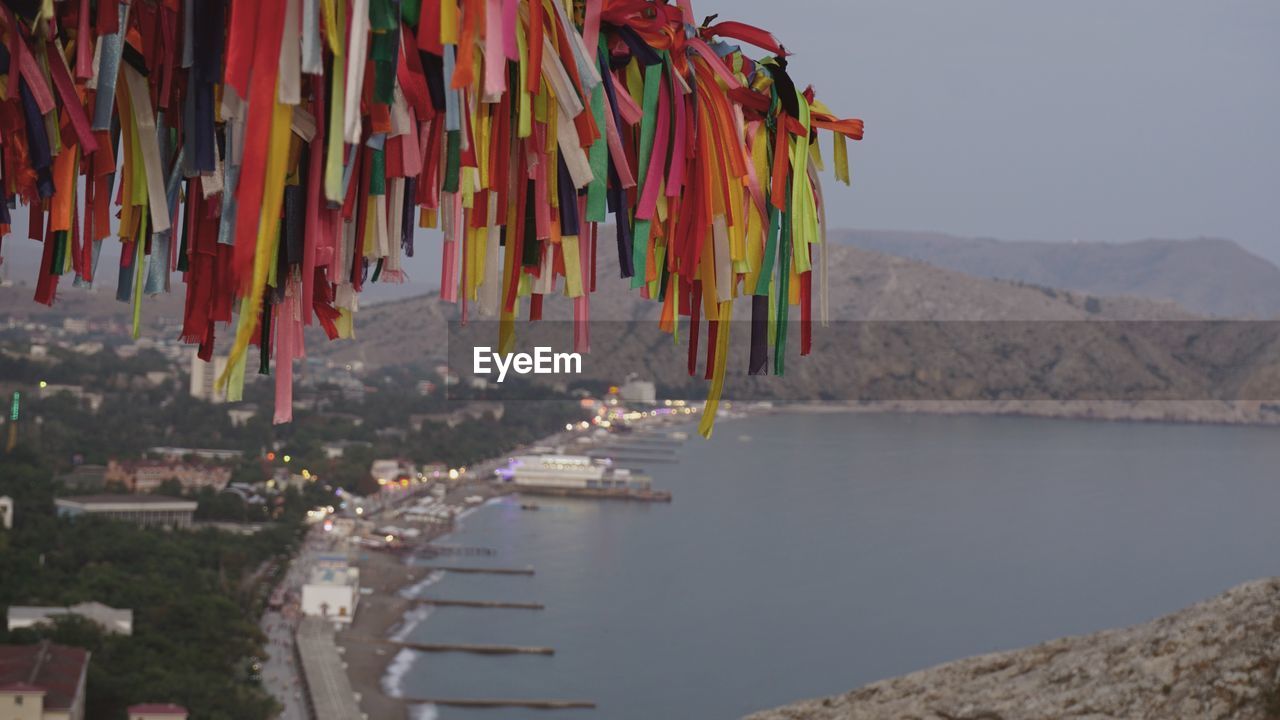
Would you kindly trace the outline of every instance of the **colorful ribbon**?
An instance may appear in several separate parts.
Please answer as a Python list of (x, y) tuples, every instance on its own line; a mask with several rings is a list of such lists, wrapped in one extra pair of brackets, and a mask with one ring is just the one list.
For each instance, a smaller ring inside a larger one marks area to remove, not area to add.
[[(701, 430), (709, 434), (724, 381), (735, 297), (752, 296), (749, 373), (784, 372), (788, 317), (798, 308), (802, 356), (810, 349), (814, 285), (818, 285), (820, 322), (826, 320), (825, 248), (814, 258), (825, 227), (817, 130), (832, 133), (835, 177), (849, 183), (846, 138), (862, 139), (862, 121), (838, 118), (788, 76), (785, 49), (770, 32), (734, 21), (696, 23), (689, 1), (621, 0), (164, 0), (156, 3), (65, 1), (0, 5), (0, 177), (4, 194), (29, 206), (33, 238), (46, 243), (35, 300), (52, 304), (60, 275), (91, 283), (100, 242), (111, 232), (108, 204), (120, 207), (115, 234), (124, 245), (116, 293), (138, 316), (143, 295), (167, 289), (168, 271), (180, 270), (187, 285), (182, 337), (210, 359), (218, 325), (235, 323), (227, 371), (217, 381), (238, 397), (249, 344), (260, 345), (262, 372), (277, 362), (277, 423), (291, 419), (292, 360), (305, 357), (301, 327), (318, 322), (330, 338), (351, 337), (360, 292), (368, 282), (403, 282), (402, 255), (414, 254), (414, 227), (439, 228), (443, 235), (442, 299), (500, 316), (499, 348), (512, 348), (516, 317), (540, 318), (544, 296), (560, 291), (573, 300), (575, 350), (589, 350), (590, 295), (596, 287), (597, 224), (613, 213), (619, 265), (634, 291), (663, 304), (659, 328), (675, 334), (680, 316), (689, 318), (690, 374), (697, 371), (701, 335), (711, 393)], [(753, 60), (742, 44), (769, 54)]]

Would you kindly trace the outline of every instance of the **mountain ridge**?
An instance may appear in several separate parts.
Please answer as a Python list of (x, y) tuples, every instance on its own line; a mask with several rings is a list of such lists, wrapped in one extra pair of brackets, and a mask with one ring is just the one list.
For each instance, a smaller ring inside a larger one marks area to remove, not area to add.
[(1004, 240), (987, 237), (964, 237), (942, 233), (881, 230), (832, 230), (828, 238), (833, 242), (927, 262), (936, 266), (982, 277), (1006, 279), (1097, 295), (1129, 295), (1169, 300), (1203, 316), (1249, 319), (1280, 318), (1280, 267), (1225, 238), (1149, 239), (1118, 243), (1092, 242), (1051, 242)]

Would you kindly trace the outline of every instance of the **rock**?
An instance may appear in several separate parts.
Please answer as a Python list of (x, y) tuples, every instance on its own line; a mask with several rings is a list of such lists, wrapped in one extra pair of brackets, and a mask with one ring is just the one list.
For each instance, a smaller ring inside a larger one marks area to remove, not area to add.
[(1063, 718), (1078, 720), (1129, 719), (1280, 720), (1280, 582), (1280, 578), (1249, 582), (1207, 601), (1146, 624), (1084, 636), (1059, 639), (1028, 648), (968, 658), (869, 685), (844, 695), (807, 701), (751, 715), (747, 720), (1040, 720)]

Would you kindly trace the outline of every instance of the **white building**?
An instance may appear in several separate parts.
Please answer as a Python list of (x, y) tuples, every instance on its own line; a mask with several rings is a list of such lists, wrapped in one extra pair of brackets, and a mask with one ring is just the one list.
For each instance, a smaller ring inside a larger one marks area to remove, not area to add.
[(412, 462), (401, 459), (380, 459), (374, 461), (371, 465), (370, 473), (380, 486), (396, 482), (405, 478), (415, 478), (417, 471), (416, 467)]
[(532, 455), (513, 458), (508, 467), (499, 470), (498, 474), (522, 487), (567, 490), (583, 489), (592, 490), (647, 490), (650, 482), (647, 476), (632, 473), (629, 469), (614, 467), (610, 461), (583, 456), (565, 455)]
[(54, 499), (57, 516), (73, 518), (84, 516), (94, 516), (133, 523), (142, 527), (189, 528), (198, 502), (157, 495), (102, 494), (100, 495), (65, 497)]
[(225, 388), (220, 391), (216, 388), (216, 380), (225, 370), (227, 363), (227, 358), (222, 356), (215, 356), (210, 363), (199, 359), (197, 352), (192, 350), (191, 357), (190, 396), (199, 399), (212, 403), (218, 404), (226, 402)]
[(12, 528), (14, 508), (14, 502), (9, 496), (0, 496), (0, 526), (7, 530)]
[(51, 623), (60, 616), (75, 615), (92, 621), (100, 626), (108, 633), (124, 635), (132, 635), (133, 625), (133, 611), (128, 609), (121, 610), (96, 602), (84, 602), (68, 607), (28, 606), (12, 606), (8, 609), (7, 626), (9, 631), (30, 627), (43, 623)]
[(247, 424), (249, 420), (256, 416), (258, 412), (258, 407), (254, 404), (249, 404), (239, 407), (235, 407), (228, 410), (227, 413), (233, 427), (241, 427)]
[(331, 621), (350, 624), (353, 620), (360, 594), (359, 589), (359, 569), (348, 565), (333, 563), (320, 563), (312, 570), (310, 581), (303, 585), (301, 597), (301, 609), (305, 615), (325, 618)]
[(627, 403), (656, 404), (656, 388), (653, 382), (634, 379), (629, 379), (619, 390), (619, 395)]

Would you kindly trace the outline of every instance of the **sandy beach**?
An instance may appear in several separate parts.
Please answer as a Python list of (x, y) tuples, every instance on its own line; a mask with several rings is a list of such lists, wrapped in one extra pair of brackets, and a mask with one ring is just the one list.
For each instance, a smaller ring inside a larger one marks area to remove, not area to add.
[[(361, 574), (361, 585), (373, 592), (362, 596), (354, 621), (351, 626), (337, 634), (336, 641), (342, 650), (352, 688), (360, 697), (360, 706), (370, 719), (395, 720), (409, 717), (409, 702), (387, 694), (384, 682), (388, 667), (401, 650), (385, 642), (402, 629), (414, 604), (403, 592), (427, 578), (428, 570), (408, 564), (409, 552), (403, 555), (373, 551), (366, 548), (361, 550), (356, 562)], [(507, 494), (509, 490), (487, 481), (471, 481), (451, 489), (444, 498), (446, 504), (464, 507), (466, 497), (477, 496), (487, 499)], [(414, 544), (421, 546), (447, 535), (452, 527), (396, 520), (398, 525), (418, 528), (423, 533)], [(368, 518), (377, 521), (378, 514)]]

